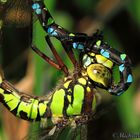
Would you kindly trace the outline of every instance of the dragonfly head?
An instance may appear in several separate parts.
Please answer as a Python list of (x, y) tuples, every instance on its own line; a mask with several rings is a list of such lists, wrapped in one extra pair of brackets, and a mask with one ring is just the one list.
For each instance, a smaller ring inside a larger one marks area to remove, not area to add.
[(108, 88), (110, 86), (112, 79), (112, 75), (111, 70), (113, 63), (113, 62), (108, 61), (108, 59), (103, 56), (99, 53), (100, 47), (105, 45), (107, 44), (103, 41), (103, 37), (102, 34), (98, 31), (90, 37), (89, 36), (90, 40), (86, 43), (90, 43), (88, 44), (86, 44), (86, 46), (84, 50), (81, 54), (82, 67), (85, 69), (90, 80), (94, 82), (94, 83), (100, 87), (104, 88)]

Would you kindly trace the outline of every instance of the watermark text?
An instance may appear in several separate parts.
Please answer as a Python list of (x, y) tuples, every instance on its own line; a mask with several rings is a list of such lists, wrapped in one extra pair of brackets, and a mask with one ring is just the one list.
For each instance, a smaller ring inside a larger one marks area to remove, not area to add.
[(134, 138), (140, 138), (140, 133), (136, 133), (122, 132), (114, 132), (112, 135), (112, 136), (114, 139), (117, 138), (123, 139)]

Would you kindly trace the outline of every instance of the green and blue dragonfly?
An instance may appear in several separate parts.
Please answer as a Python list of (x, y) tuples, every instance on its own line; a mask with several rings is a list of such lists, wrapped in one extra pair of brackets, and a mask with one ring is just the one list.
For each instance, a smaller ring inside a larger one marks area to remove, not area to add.
[[(37, 48), (35, 45), (32, 45), (32, 49), (49, 64), (59, 70), (64, 72), (64, 77), (62, 80), (61, 84), (50, 93), (45, 96), (40, 97), (36, 96), (29, 95), (21, 92), (14, 88), (9, 82), (5, 80), (4, 76), (0, 73), (0, 102), (12, 113), (17, 117), (29, 121), (40, 121), (47, 131), (47, 135), (53, 135), (57, 130), (61, 130), (68, 126), (73, 127), (80, 126), (86, 123), (93, 118), (95, 111), (97, 105), (99, 101), (98, 96), (99, 93), (98, 88), (104, 89), (110, 94), (114, 95), (119, 96), (127, 90), (131, 84), (133, 79), (131, 69), (131, 62), (127, 55), (112, 48), (103, 40), (102, 34), (98, 31), (91, 36), (83, 33), (73, 33), (68, 31), (56, 23), (48, 10), (42, 1), (39, 0), (31, 2), (32, 10), (36, 15), (39, 20), (42, 27), (47, 34), (45, 38), (47, 43), (55, 58), (57, 62), (51, 59)], [(57, 39), (61, 42), (62, 46), (70, 59), (74, 67), (73, 71), (71, 73), (57, 52), (53, 44), (52, 45), (51, 36)], [(112, 70), (114, 66), (118, 66), (120, 75), (120, 81), (116, 84), (114, 84), (115, 77), (113, 77)], [(75, 58), (74, 51), (79, 51), (78, 60)]]

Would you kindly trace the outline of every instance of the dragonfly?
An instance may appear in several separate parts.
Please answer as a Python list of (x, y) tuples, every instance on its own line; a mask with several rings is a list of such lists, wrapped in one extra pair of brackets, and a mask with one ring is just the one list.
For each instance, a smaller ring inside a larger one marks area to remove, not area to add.
[[(92, 36), (90, 36), (84, 33), (74, 33), (67, 30), (57, 24), (46, 7), (43, 1), (38, 0), (36, 1), (32, 1), (31, 4), (32, 12), (34, 12), (39, 20), (42, 27), (47, 34), (45, 38), (48, 45), (54, 56), (56, 61), (53, 60), (39, 49), (37, 46), (33, 45), (31, 47), (34, 52), (53, 67), (63, 72), (64, 76), (61, 80), (62, 82), (51, 92), (45, 96), (36, 96), (30, 95), (26, 93), (21, 92), (14, 88), (14, 86), (5, 79), (2, 73), (0, 73), (0, 102), (15, 116), (25, 120), (34, 122), (36, 121), (40, 121), (42, 126), (46, 129), (45, 139), (55, 134), (59, 134), (64, 128), (69, 127), (75, 128), (80, 126), (84, 126), (90, 120), (92, 120), (99, 102), (99, 96), (100, 92), (97, 88), (103, 89), (113, 96), (119, 96), (123, 94), (129, 87), (132, 83), (133, 79), (131, 68), (131, 62), (128, 56), (124, 53), (117, 50), (113, 48), (106, 42), (105, 42), (102, 34), (100, 31), (94, 32)], [(74, 67), (71, 73), (68, 68), (64, 63), (57, 51), (51, 40), (52, 37), (60, 41), (63, 48), (68, 56)], [(118, 66), (120, 77), (120, 81), (117, 83), (115, 83), (115, 77), (113, 77), (112, 68), (113, 70), (114, 66)], [(78, 61), (75, 56), (74, 51), (78, 51)]]

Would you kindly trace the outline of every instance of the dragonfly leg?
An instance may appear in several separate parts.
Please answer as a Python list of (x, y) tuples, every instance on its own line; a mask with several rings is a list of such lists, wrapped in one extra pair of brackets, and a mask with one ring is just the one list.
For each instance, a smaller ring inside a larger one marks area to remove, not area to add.
[(39, 50), (35, 45), (31, 45), (32, 50), (35, 52), (47, 62), (54, 67), (59, 70), (61, 70), (61, 67), (51, 59), (46, 55)]
[(57, 52), (51, 41), (49, 36), (46, 36), (46, 40), (48, 44), (48, 45), (52, 52), (57, 61), (63, 72), (67, 75), (69, 74), (67, 66), (64, 64), (61, 58)]
[(74, 66), (77, 66), (78, 64), (77, 60), (76, 59), (73, 51), (71, 46), (70, 46), (66, 44), (66, 45), (62, 43), (63, 46), (65, 51), (70, 59)]

